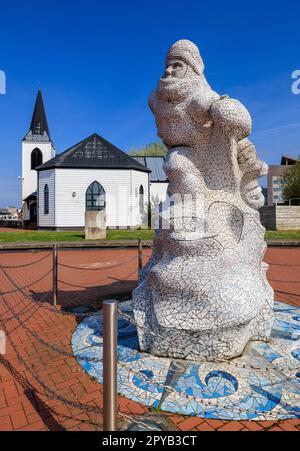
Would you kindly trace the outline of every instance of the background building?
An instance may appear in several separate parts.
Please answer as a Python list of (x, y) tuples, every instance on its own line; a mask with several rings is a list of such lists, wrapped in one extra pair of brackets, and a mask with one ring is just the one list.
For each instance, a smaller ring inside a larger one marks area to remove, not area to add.
[(19, 219), (20, 211), (21, 210), (15, 207), (8, 207), (6, 208), (0, 208), (0, 221), (18, 221)]
[(294, 165), (297, 161), (294, 157), (282, 156), (280, 165), (270, 165), (267, 178), (268, 200), (268, 205), (271, 206), (275, 204), (280, 204), (284, 203), (282, 194), (281, 177), (284, 171), (288, 169), (290, 165)]
[(24, 227), (58, 230), (75, 229), (83, 229), (85, 225), (85, 212), (105, 210), (107, 228), (133, 228), (141, 226), (148, 226), (149, 203), (159, 203), (165, 201), (168, 183), (163, 169), (164, 157), (132, 157), (95, 133), (63, 152), (57, 155), (50, 135), (41, 91), (39, 89), (36, 101), (30, 128), (22, 143), (22, 194)]

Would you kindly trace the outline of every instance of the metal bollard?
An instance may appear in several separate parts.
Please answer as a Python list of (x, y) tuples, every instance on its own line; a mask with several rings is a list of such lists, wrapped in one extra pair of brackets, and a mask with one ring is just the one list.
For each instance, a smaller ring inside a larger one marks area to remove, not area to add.
[(104, 427), (104, 431), (117, 431), (117, 364), (117, 301), (113, 300), (107, 300), (103, 302), (103, 408), (104, 412), (103, 417)]
[(57, 306), (57, 302), (58, 276), (58, 251), (57, 244), (54, 244), (53, 247), (53, 305), (56, 306)]
[(143, 266), (142, 259), (142, 242), (140, 238), (138, 241), (138, 271), (142, 270)]

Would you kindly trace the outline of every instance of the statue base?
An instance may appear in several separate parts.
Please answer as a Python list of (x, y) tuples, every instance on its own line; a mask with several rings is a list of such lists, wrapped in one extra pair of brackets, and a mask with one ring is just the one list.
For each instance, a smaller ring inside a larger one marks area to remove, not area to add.
[[(178, 414), (230, 420), (272, 420), (290, 418), (299, 418), (300, 392), (299, 366), (300, 330), (300, 309), (283, 303), (275, 302), (274, 309), (276, 319), (273, 326), (270, 338), (267, 342), (259, 341), (252, 341), (247, 344), (242, 356), (221, 362), (183, 360), (155, 356), (140, 350), (131, 302), (121, 302), (119, 308), (126, 316), (118, 315), (118, 393), (146, 406)], [(72, 346), (73, 352), (79, 363), (88, 374), (100, 383), (103, 383), (103, 368), (102, 364), (103, 350), (103, 325), (102, 312), (100, 311), (86, 318), (76, 327), (72, 337)]]
[(158, 325), (154, 318), (146, 318), (144, 312), (137, 309), (135, 304), (134, 314), (137, 325), (137, 330), (141, 351), (149, 353), (158, 356), (180, 359), (195, 360), (210, 360), (219, 361), (230, 359), (242, 355), (245, 348), (248, 342), (255, 340), (267, 341), (270, 337), (272, 326), (274, 322), (274, 312), (272, 307), (265, 306), (257, 316), (247, 324), (231, 328), (206, 332), (186, 330), (164, 327)]

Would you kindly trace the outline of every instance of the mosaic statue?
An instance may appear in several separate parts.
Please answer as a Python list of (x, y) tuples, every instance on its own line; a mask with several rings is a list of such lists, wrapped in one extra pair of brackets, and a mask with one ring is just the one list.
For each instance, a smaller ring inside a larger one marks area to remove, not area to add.
[(273, 307), (274, 294), (266, 278), (267, 264), (262, 261), (265, 253), (264, 230), (261, 224), (258, 210), (265, 202), (257, 179), (267, 173), (267, 165), (257, 157), (255, 147), (247, 138), (251, 131), (252, 123), (249, 113), (241, 103), (225, 95), (221, 96), (211, 89), (204, 75), (204, 65), (198, 49), (193, 43), (187, 40), (179, 40), (167, 52), (165, 71), (149, 101), (150, 107), (155, 117), (159, 137), (169, 149), (165, 162), (165, 170), (169, 180), (168, 195), (170, 200), (163, 213), (170, 221), (163, 220), (160, 228), (155, 235), (152, 256), (139, 278), (139, 284), (133, 293), (133, 306), (141, 350), (157, 355), (187, 359), (229, 359), (242, 354), (249, 340), (268, 340), (274, 320)]

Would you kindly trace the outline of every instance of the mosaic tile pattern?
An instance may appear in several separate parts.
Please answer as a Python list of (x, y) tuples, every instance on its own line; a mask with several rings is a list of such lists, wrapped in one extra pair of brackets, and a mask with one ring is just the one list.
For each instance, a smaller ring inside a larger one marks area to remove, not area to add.
[[(275, 320), (270, 340), (266, 342), (255, 341), (248, 343), (243, 356), (225, 362), (195, 362), (154, 356), (140, 351), (136, 327), (128, 320), (118, 316), (118, 393), (147, 406), (157, 407), (164, 411), (210, 418), (245, 420), (258, 419), (266, 420), (276, 418), (280, 419), (300, 417), (300, 309), (286, 304), (275, 302)], [(88, 362), (83, 359), (89, 357), (102, 358), (102, 313), (87, 318), (78, 325), (72, 336), (72, 347), (74, 354), (85, 371), (102, 383), (102, 362)], [(121, 310), (133, 318), (132, 305), (128, 301), (120, 304)]]
[[(158, 135), (169, 149), (164, 163), (169, 182), (168, 189), (169, 203), (164, 206), (164, 217), (169, 216), (169, 222), (164, 220), (154, 239), (153, 254), (139, 278), (139, 285), (133, 293), (134, 316), (139, 326), (138, 332), (140, 348), (152, 354), (193, 360), (193, 356), (208, 358), (230, 359), (242, 353), (250, 339), (268, 339), (274, 322), (273, 307), (274, 294), (266, 278), (267, 264), (262, 262), (266, 247), (264, 240), (264, 229), (261, 225), (258, 210), (265, 202), (257, 179), (267, 173), (267, 165), (258, 158), (254, 145), (248, 139), (252, 126), (250, 114), (239, 101), (220, 95), (211, 89), (204, 75), (204, 65), (198, 49), (193, 43), (187, 40), (180, 40), (171, 47), (167, 54), (164, 74), (150, 97), (149, 104), (155, 117)], [(172, 346), (166, 339), (171, 338)]]

